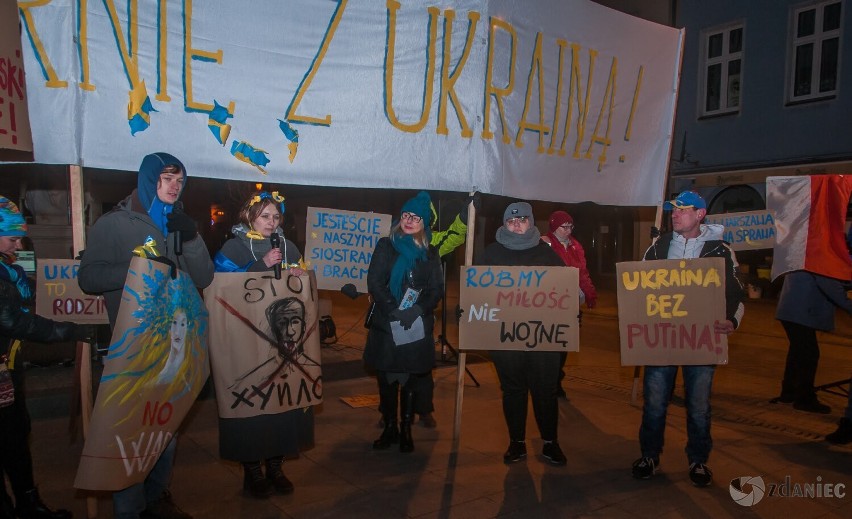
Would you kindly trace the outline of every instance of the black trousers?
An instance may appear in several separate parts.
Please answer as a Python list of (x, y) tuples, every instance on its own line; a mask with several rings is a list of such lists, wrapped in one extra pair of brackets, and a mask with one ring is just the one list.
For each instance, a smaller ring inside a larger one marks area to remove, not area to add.
[(557, 441), (558, 412), (557, 389), (561, 364), (560, 352), (490, 351), (489, 354), (495, 366), (501, 384), (503, 409), (511, 441), (525, 440), (526, 420), (529, 395), (532, 397), (533, 410), (542, 440)]
[[(0, 478), (4, 472), (8, 478), (15, 496), (16, 503), (22, 499), (25, 493), (35, 487), (32, 458), (29, 442), (29, 436), (31, 428), (30, 416), (26, 407), (23, 374), (15, 371), (11, 371), (15, 391), (15, 400), (13, 404), (0, 409)], [(4, 481), (2, 492), (6, 492)]]
[(815, 399), (814, 384), (820, 353), (815, 329), (799, 324), (782, 320), (781, 322), (788, 338), (789, 344), (782, 386), (782, 396), (792, 397), (797, 402), (806, 403)]
[(408, 411), (413, 412), (417, 412), (417, 400), (421, 397), (417, 393), (417, 388), (422, 386), (424, 383), (422, 379), (427, 376), (431, 379), (431, 372), (419, 374), (411, 373), (401, 389), (398, 382), (389, 383), (387, 379), (387, 372), (377, 370), (376, 374), (378, 383), (380, 400), (379, 409), (382, 414), (385, 421), (395, 421), (399, 416), (399, 394), (400, 390), (413, 392), (415, 394), (414, 401), (414, 409)]

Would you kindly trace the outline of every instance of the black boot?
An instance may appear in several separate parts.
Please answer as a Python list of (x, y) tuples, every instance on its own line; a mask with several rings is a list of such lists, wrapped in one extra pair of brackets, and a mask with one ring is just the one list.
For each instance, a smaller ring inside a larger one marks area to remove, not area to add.
[(383, 420), (385, 424), (383, 431), (378, 439), (373, 442), (373, 449), (378, 450), (383, 450), (388, 449), (391, 445), (399, 442), (399, 438), (400, 432), (396, 420), (396, 416), (384, 416)]
[(282, 469), (283, 457), (274, 457), (265, 459), (266, 471), (266, 476), (275, 492), (282, 495), (288, 494), (294, 492), (294, 485), (284, 474)]
[(11, 499), (3, 488), (3, 492), (0, 495), (0, 519), (15, 519), (14, 507), (13, 507)]
[(41, 500), (37, 488), (33, 488), (17, 498), (15, 512), (20, 519), (71, 519), (73, 514), (69, 511), (64, 509), (52, 510), (45, 505)]
[(847, 444), (852, 442), (852, 420), (843, 416), (838, 423), (838, 429), (832, 433), (828, 434), (826, 437), (827, 441), (834, 444)]
[(399, 446), (400, 452), (407, 453), (413, 452), (414, 447), (411, 428), (413, 420), (414, 410), (414, 392), (408, 389), (402, 389), (400, 408), (401, 416)]
[(245, 462), (242, 464), (244, 469), (244, 490), (252, 497), (260, 499), (266, 498), (272, 494), (272, 485), (266, 478), (263, 473), (261, 462), (257, 461), (255, 462)]

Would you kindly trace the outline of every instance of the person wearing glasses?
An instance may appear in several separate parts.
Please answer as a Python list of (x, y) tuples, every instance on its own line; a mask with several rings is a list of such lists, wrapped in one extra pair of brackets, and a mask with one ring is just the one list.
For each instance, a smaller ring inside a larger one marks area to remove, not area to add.
[(384, 450), (398, 442), (400, 451), (405, 453), (414, 451), (411, 427), (415, 410), (415, 388), (419, 379), (429, 376), (434, 365), (433, 312), (441, 298), (443, 290), (441, 265), (437, 250), (430, 245), (431, 237), (430, 225), (432, 217), (431, 200), (427, 192), (422, 191), (403, 205), (399, 219), (392, 227), (389, 236), (378, 240), (368, 269), (367, 286), (375, 305), (363, 357), (366, 364), (376, 370), (384, 428), (380, 436), (373, 444), (373, 449)]
[[(578, 268), (579, 272), (579, 286), (585, 299), (586, 306), (590, 309), (596, 307), (597, 296), (596, 291), (588, 270), (583, 246), (579, 242), (572, 234), (574, 229), (574, 222), (572, 216), (564, 211), (559, 210), (552, 213), (549, 220), (549, 233), (542, 237), (542, 241), (550, 245), (563, 261), (566, 266)], [(561, 383), (565, 376), (564, 365), (567, 358), (567, 352), (562, 352), (562, 358), (558, 389), (558, 397), (568, 398)]]
[[(497, 351), (491, 350), (489, 354), (499, 377), (502, 394), (503, 411), (509, 434), (509, 445), (503, 457), (504, 462), (508, 464), (520, 461), (526, 457), (527, 451), (525, 438), (528, 394), (532, 396), (533, 410), (544, 445), (541, 453), (548, 463), (559, 466), (566, 464), (566, 459), (558, 443), (558, 410), (557, 391), (560, 365), (560, 351)], [(515, 202), (506, 207), (503, 217), (504, 225), (497, 230), (496, 241), (485, 248), (475, 262), (479, 265), (520, 266), (564, 266), (563, 262), (553, 249), (542, 241), (540, 233), (534, 224), (532, 208), (527, 202)]]

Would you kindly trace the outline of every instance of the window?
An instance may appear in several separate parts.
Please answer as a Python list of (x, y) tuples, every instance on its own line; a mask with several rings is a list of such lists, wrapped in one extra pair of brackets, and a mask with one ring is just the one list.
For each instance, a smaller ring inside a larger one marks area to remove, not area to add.
[(700, 98), (702, 103), (700, 111), (701, 116), (707, 116), (732, 113), (738, 113), (740, 109), (740, 90), (742, 70), (744, 26), (740, 24), (722, 29), (707, 30), (702, 33), (701, 57), (699, 61), (702, 65), (701, 92)]
[(842, 1), (832, 0), (809, 5), (794, 10), (792, 16), (791, 52), (790, 77), (788, 83), (788, 101), (795, 102), (822, 99), (836, 95), (839, 66), (840, 30)]

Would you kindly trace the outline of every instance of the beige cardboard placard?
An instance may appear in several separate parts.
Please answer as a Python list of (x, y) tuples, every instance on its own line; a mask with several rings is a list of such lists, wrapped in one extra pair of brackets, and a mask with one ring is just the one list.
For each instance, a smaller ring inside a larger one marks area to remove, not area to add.
[(460, 348), (466, 350), (575, 351), (579, 351), (579, 302), (578, 269), (572, 267), (498, 266), (462, 266), (460, 281), (460, 305), (463, 311), (459, 326)]
[(323, 394), (318, 323), (318, 299), (313, 271), (297, 277), (285, 271), (277, 281), (271, 273), (216, 273), (212, 284), (203, 291), (210, 314), (210, 353), (219, 414), (223, 418), (239, 418), (278, 413), (321, 403)]
[(81, 489), (113, 491), (122, 489), (144, 480), (190, 409), (209, 374), (207, 342), (207, 311), (189, 275), (179, 271), (177, 279), (172, 280), (165, 265), (135, 256), (130, 265), (114, 330), (74, 486)]
[(108, 324), (108, 317), (103, 297), (86, 294), (79, 288), (77, 277), (80, 261), (65, 259), (38, 259), (36, 282), (36, 313), (40, 316), (59, 321), (68, 321), (77, 323)]
[(8, 149), (28, 151), (33, 150), (29, 118), (19, 25), (20, 18), (16, 2), (0, 2), (0, 83), (2, 87), (0, 91), (0, 149)]
[(333, 209), (309, 207), (307, 211), (306, 240), (304, 259), (308, 267), (316, 272), (318, 289), (338, 290), (343, 286), (350, 283), (354, 284), (360, 293), (367, 293), (367, 273), (372, 254), (379, 239), (389, 235), (391, 216), (386, 214), (348, 211)]
[(714, 322), (725, 320), (725, 259), (716, 257), (684, 260), (663, 260), (617, 263), (617, 282), (618, 310), (622, 365), (702, 365), (727, 363), (727, 335), (714, 333)]
[(378, 394), (361, 394), (344, 397), (340, 397), (340, 400), (353, 408), (362, 408), (367, 407), (374, 408), (378, 408), (380, 401)]

